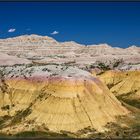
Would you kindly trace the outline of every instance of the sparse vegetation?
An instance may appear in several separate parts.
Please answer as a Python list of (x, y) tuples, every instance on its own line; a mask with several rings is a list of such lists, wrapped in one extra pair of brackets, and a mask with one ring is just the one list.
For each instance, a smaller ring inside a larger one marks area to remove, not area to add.
[(111, 84), (107, 84), (107, 86), (110, 90), (114, 85), (112, 82)]
[(52, 71), (47, 68), (43, 68), (42, 71), (47, 71), (49, 72)]
[(0, 108), (3, 110), (9, 110), (10, 109), (10, 105), (6, 105)]
[(128, 104), (138, 108), (140, 109), (140, 101), (135, 99), (134, 101), (134, 99), (130, 99), (124, 98), (119, 96), (118, 98), (117, 96), (118, 99), (123, 101)]
[(48, 130), (47, 132), (41, 131), (23, 131), (25, 132), (21, 132), (14, 135), (14, 136), (19, 137), (36, 137), (51, 138), (71, 138), (69, 135), (62, 133), (49, 132)]
[[(119, 66), (124, 63), (123, 59), (115, 59), (112, 61), (105, 62), (99, 61), (97, 61), (96, 64), (89, 66), (92, 68), (96, 68), (96, 67), (102, 70), (105, 71), (117, 68)], [(98, 66), (96, 66), (96, 65), (97, 65)]]
[(24, 110), (20, 110), (16, 112), (15, 117), (14, 115), (11, 121), (11, 125), (13, 125), (21, 122), (23, 118), (24, 120), (25, 118), (26, 117), (31, 114), (32, 110), (29, 108), (28, 108)]
[(102, 70), (106, 71), (111, 69), (109, 65), (102, 62), (98, 62), (98, 64), (97, 68), (101, 69)]
[(123, 59), (115, 59), (113, 63), (113, 68), (115, 68), (119, 66), (119, 65), (124, 63)]
[(5, 127), (6, 124), (4, 124), (12, 118), (10, 115), (3, 115), (5, 116), (0, 116), (0, 128), (1, 130), (4, 126)]
[(89, 127), (87, 127), (78, 131), (77, 134), (80, 135), (85, 134), (89, 132), (92, 132), (93, 133), (97, 131), (93, 128), (92, 129), (89, 125)]
[(129, 96), (134, 94), (138, 91), (136, 90), (129, 92), (128, 93), (117, 96), (118, 99), (125, 102), (126, 103), (135, 107), (139, 108), (140, 110), (140, 103), (139, 99), (129, 99)]

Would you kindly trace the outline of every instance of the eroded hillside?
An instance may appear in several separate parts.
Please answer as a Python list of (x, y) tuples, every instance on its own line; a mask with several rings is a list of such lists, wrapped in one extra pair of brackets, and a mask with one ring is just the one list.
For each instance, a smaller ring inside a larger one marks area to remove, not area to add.
[(51, 131), (56, 132), (67, 131), (76, 133), (81, 130), (89, 127), (96, 130), (98, 132), (102, 132), (107, 130), (105, 126), (108, 122), (116, 122), (116, 116), (120, 116), (125, 115), (130, 113), (130, 111), (121, 105), (121, 104), (103, 83), (99, 79), (94, 77), (88, 72), (79, 69), (75, 67), (61, 66), (55, 65), (37, 66), (39, 67), (33, 66), (26, 65), (22, 66), (6, 67), (1, 67), (1, 86), (0, 100), (1, 98), (0, 107), (0, 115), (2, 120), (0, 126), (1, 132), (6, 133), (15, 134), (19, 132), (37, 130), (45, 130), (45, 128)]
[(140, 138), (140, 75), (140, 48), (135, 46), (124, 49), (110, 46), (106, 44), (92, 45), (85, 45), (79, 44), (73, 41), (67, 42), (59, 42), (52, 38), (46, 36), (30, 35), (26, 35), (13, 38), (3, 39), (0, 40), (0, 118), (0, 136), (14, 136), (18, 137), (25, 136), (54, 138), (65, 137), (84, 138), (82, 137), (91, 138)]
[(140, 108), (140, 71), (138, 70), (134, 71), (107, 71), (104, 73), (98, 75), (103, 82), (107, 85), (110, 90), (117, 98), (122, 100), (126, 102), (139, 108)]

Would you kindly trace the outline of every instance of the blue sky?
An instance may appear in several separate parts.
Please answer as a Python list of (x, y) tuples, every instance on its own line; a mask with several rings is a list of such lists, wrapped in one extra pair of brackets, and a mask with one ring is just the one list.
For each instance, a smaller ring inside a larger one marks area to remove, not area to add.
[(27, 34), (32, 34), (45, 35), (50, 36), (54, 38), (58, 41), (68, 41), (72, 40), (82, 44), (92, 44), (107, 43), (115, 47), (124, 47), (124, 48), (129, 46), (134, 45), (140, 46), (140, 2), (10, 2), (0, 2), (0, 38), (4, 38), (17, 36)]

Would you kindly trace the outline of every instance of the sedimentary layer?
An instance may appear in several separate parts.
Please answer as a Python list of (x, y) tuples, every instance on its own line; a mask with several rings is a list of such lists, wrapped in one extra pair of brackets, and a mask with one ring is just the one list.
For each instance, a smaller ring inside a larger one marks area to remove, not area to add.
[[(37, 125), (45, 126), (49, 129), (53, 131), (59, 132), (62, 130), (73, 132), (83, 129), (90, 126), (98, 131), (103, 131), (105, 130), (104, 126), (109, 122), (116, 122), (116, 116), (125, 115), (129, 113), (129, 111), (121, 105), (121, 104), (116, 98), (109, 90), (99, 79), (94, 77), (89, 73), (85, 71), (79, 69), (75, 67), (65, 67), (53, 65), (49, 66), (50, 65), (46, 66), (24, 68), (19, 66), (12, 70), (12, 67), (7, 67), (3, 69), (3, 73), (1, 77), (0, 105), (1, 109), (0, 112), (0, 116), (4, 116), (7, 115), (12, 116), (10, 120), (4, 123), (2, 131), (10, 131), (13, 133), (17, 131), (23, 131), (27, 130), (25, 125), (28, 121), (32, 121), (33, 123), (28, 124), (30, 127), (27, 129), (36, 128)], [(13, 123), (13, 118), (20, 117), (16, 113), (20, 111), (25, 113), (20, 121), (21, 126), (17, 125), (20, 123)], [(14, 126), (18, 126), (17, 128)]]
[[(13, 37), (15, 38), (0, 39), (0, 51), (1, 53), (19, 57), (20, 58), (28, 59), (37, 63), (61, 63), (73, 62), (75, 65), (80, 66), (91, 65), (99, 61), (106, 63), (112, 62), (117, 59), (123, 59), (124, 64), (119, 68), (126, 69), (140, 69), (140, 63), (139, 65), (140, 59), (140, 47), (132, 46), (131, 46), (127, 48), (111, 47), (111, 46), (107, 44), (87, 45), (79, 44), (73, 41), (61, 42), (59, 42), (52, 38), (47, 36), (31, 35), (22, 35), (24, 36)], [(4, 65), (8, 65), (10, 63), (6, 64)]]
[(114, 95), (120, 98), (130, 102), (131, 104), (133, 100), (134, 105), (137, 102), (139, 102), (140, 105), (139, 99), (140, 101), (140, 72), (139, 70), (133, 71), (114, 71), (110, 70), (112, 71), (108, 71), (100, 75), (97, 76), (109, 87), (111, 92), (115, 94)]

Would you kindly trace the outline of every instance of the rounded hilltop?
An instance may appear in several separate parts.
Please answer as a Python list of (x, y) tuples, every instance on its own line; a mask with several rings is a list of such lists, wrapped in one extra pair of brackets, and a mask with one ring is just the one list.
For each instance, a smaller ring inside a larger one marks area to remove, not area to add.
[[(23, 110), (23, 111), (30, 110), (30, 113), (25, 115), (24, 119), (20, 119), (20, 123), (16, 123), (12, 127), (8, 125), (3, 128), (3, 132), (10, 131), (11, 133), (15, 133), (18, 131), (25, 131), (34, 128), (36, 131), (38, 125), (44, 125), (50, 130), (55, 132), (66, 131), (73, 132), (75, 133), (85, 128), (90, 127), (95, 129), (96, 131), (101, 132), (106, 130), (105, 125), (109, 122), (116, 122), (116, 116), (125, 115), (130, 112), (125, 108), (121, 104), (116, 98), (109, 90), (99, 79), (94, 77), (89, 73), (79, 69), (75, 67), (71, 67), (54, 65), (47, 65), (43, 66), (33, 67), (35, 66), (28, 67), (18, 66), (14, 68), (14, 70), (10, 67), (6, 67), (4, 70), (7, 75), (5, 75), (5, 83), (7, 86), (5, 92), (1, 91), (1, 101), (2, 101), (0, 105), (1, 107), (9, 105), (10, 112), (10, 116), (17, 117), (16, 112)], [(31, 126), (27, 129), (25, 126), (29, 120), (34, 123), (27, 124)], [(4, 110), (0, 110), (0, 115), (8, 114)], [(15, 130), (14, 126), (19, 126)], [(8, 122), (9, 124), (12, 120)]]

